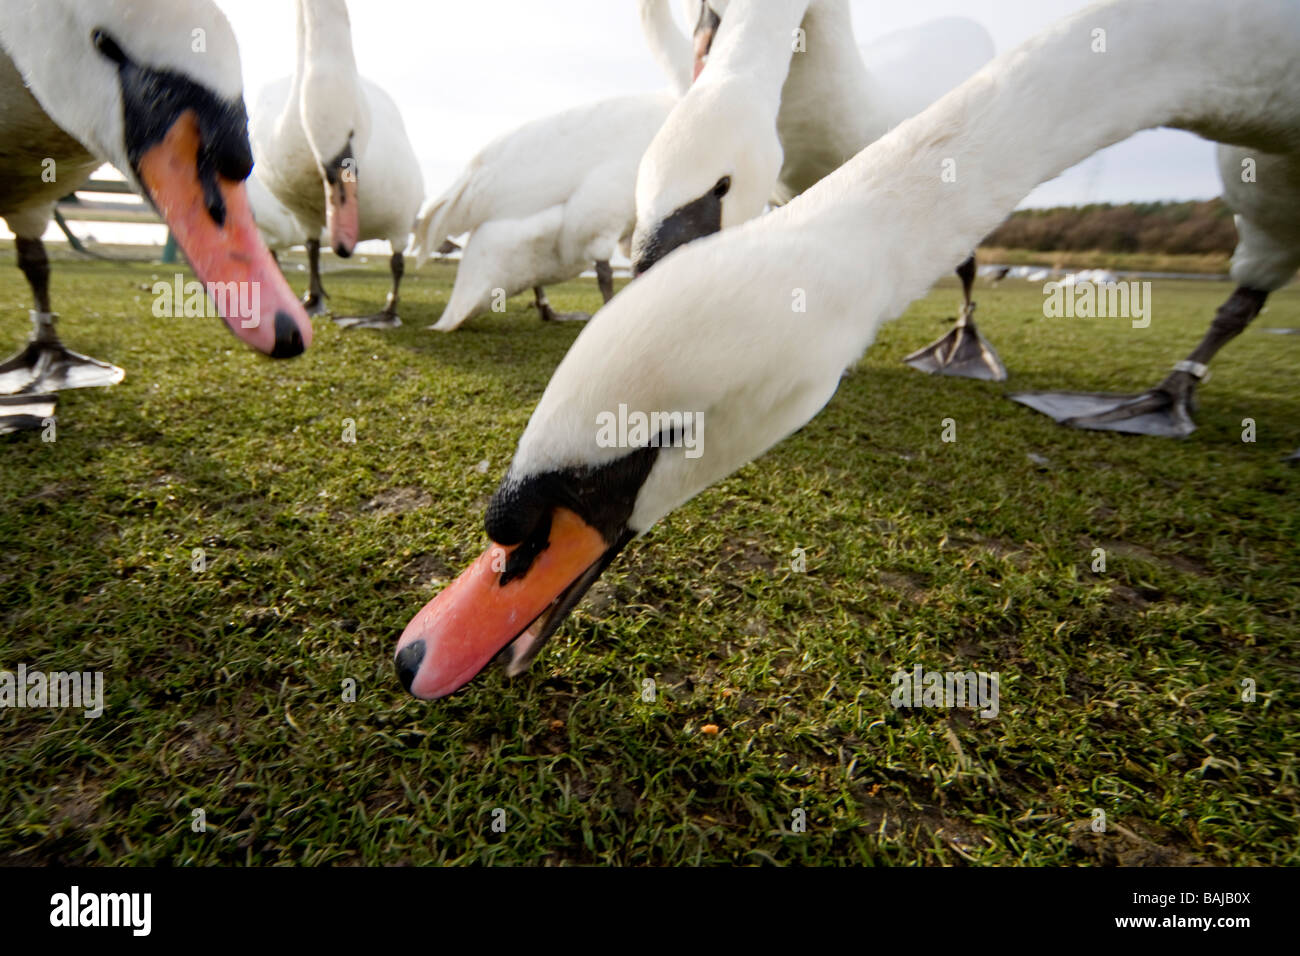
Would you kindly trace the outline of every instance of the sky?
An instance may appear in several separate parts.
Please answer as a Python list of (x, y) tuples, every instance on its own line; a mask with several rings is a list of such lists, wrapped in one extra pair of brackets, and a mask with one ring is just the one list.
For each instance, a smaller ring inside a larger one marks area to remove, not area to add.
[[(358, 69), (395, 97), (424, 170), (426, 194), (434, 197), (450, 184), (469, 159), (492, 138), (533, 119), (610, 96), (664, 89), (667, 84), (642, 39), (635, 0), (349, 0)], [(1024, 205), (1044, 206), (1139, 200), (1210, 198), (1220, 193), (1211, 145), (1184, 132), (1149, 131), (1098, 155), (1032, 193)], [(851, 0), (856, 38), (862, 44), (895, 30), (944, 16), (964, 16), (984, 25), (1001, 54), (1048, 25), (1089, 4), (1089, 0)], [(295, 43), (293, 0), (216, 0), (232, 22), (240, 44), (249, 108), (265, 83), (292, 72)]]

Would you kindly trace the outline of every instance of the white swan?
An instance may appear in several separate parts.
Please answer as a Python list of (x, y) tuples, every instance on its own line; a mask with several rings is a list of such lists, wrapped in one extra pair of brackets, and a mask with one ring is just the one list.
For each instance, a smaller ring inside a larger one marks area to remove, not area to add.
[[(697, 70), (708, 60), (695, 85), (668, 119), (643, 158), (637, 182), (637, 223), (632, 246), (636, 272), (641, 273), (681, 244), (758, 216), (769, 201), (783, 203), (807, 189), (900, 122), (918, 113), (993, 57), (994, 46), (985, 28), (965, 18), (945, 18), (887, 35), (860, 50), (855, 44), (848, 0), (708, 0), (696, 30)], [(926, 371), (1003, 381), (1007, 373), (996, 353), (974, 327), (972, 293), (973, 263), (960, 271), (966, 304), (953, 332), (907, 358), (909, 363)]]
[[(653, 57), (673, 85), (675, 92), (680, 96), (688, 90), (694, 78), (694, 53), (691, 42), (678, 26), (672, 15), (668, 0), (638, 0), (638, 10), (644, 35)], [(687, 0), (685, 7), (689, 23), (694, 24), (695, 20), (689, 17), (698, 17), (699, 0)]]
[(353, 51), (349, 15), (346, 0), (297, 0), (297, 51), (294, 74), (267, 86), (259, 97), (252, 120), (252, 141), (260, 175), (271, 192), (305, 227), (312, 282), (304, 301), (311, 315), (326, 311), (319, 269), (319, 233), (326, 228), (336, 255), (350, 257), (357, 242), (369, 239), (387, 240), (391, 246), (392, 288), (383, 311), (367, 317), (338, 319), (343, 326), (381, 328), (401, 325), (396, 306), (404, 267), (403, 255), (423, 193), (422, 175), (396, 103), (382, 89), (359, 75)]
[(543, 319), (587, 317), (558, 315), (550, 307), (542, 286), (571, 279), (595, 263), (606, 302), (614, 294), (609, 259), (630, 233), (635, 215), (633, 191), (639, 158), (676, 100), (670, 93), (620, 97), (580, 107), (530, 123), (494, 141), (479, 153), (447, 192), (426, 204), (416, 222), (413, 250), (420, 265), (449, 238), (469, 232), (449, 302), (433, 329), (449, 332), (506, 297), (533, 287)]
[[(216, 302), (231, 330), (249, 345), (275, 357), (297, 355), (311, 342), (311, 325), (256, 234), (243, 183), (251, 166), (237, 46), (228, 22), (208, 0), (118, 0), (90, 4), (64, 0), (6, 0), (0, 11), (0, 213), (18, 238), (18, 261), (33, 290), (35, 335), (26, 350), (0, 366), (0, 392), (48, 391), (120, 382), (122, 370), (66, 350), (57, 338), (48, 285), (49, 265), (41, 239), (57, 198), (78, 188), (103, 161), (111, 162), (161, 212), (202, 282), (222, 284)], [(228, 288), (257, 289), (242, 302), (228, 298)]]
[(273, 255), (306, 242), (307, 231), (297, 219), (270, 191), (261, 178), (256, 164), (246, 184), (249, 202), (255, 222), (263, 240)]
[(705, 9), (716, 11), (713, 21), (703, 18), (697, 32), (697, 49), (708, 65), (669, 117), (643, 158), (637, 181), (637, 225), (632, 248), (641, 272), (682, 243), (759, 216), (770, 201), (785, 202), (822, 179), (867, 145), (974, 73), (993, 56), (993, 42), (984, 29), (970, 20), (949, 18), (892, 34), (860, 51), (855, 45), (848, 0), (711, 0)]
[[(553, 375), (487, 513), (488, 551), (412, 620), (397, 645), (396, 670), (408, 690), (425, 699), (452, 693), (503, 650), (511, 671), (520, 671), (621, 547), (692, 496), (759, 455), (812, 418), (832, 397), (844, 372), (872, 342), (879, 327), (924, 293), (1041, 182), (1139, 130), (1168, 124), (1245, 147), (1224, 151), (1223, 165), (1242, 234), (1232, 271), (1252, 302), (1291, 279), (1300, 264), (1300, 6), (1291, 0), (1239, 0), (1227, 21), (1218, 0), (1114, 0), (1091, 7), (1003, 56), (921, 115), (901, 125), (782, 210), (681, 248), (620, 293), (584, 330)], [(602, 437), (602, 417), (635, 412), (702, 413), (706, 428), (682, 418), (650, 436), (689, 447), (655, 447), (640, 435), (635, 447), (612, 447)], [(1240, 328), (1242, 313), (1217, 316), (1206, 352)], [(1256, 160), (1257, 182), (1239, 187), (1244, 158)], [(957, 182), (942, 177), (950, 159), (957, 162)]]
[[(469, 233), (448, 304), (432, 329), (449, 332), (509, 297), (532, 287), (539, 312), (544, 320), (589, 318), (583, 313), (556, 313), (548, 302), (543, 286), (575, 278), (594, 263), (605, 302), (614, 295), (610, 258), (630, 237), (635, 217), (634, 189), (639, 159), (677, 100), (673, 94), (657, 93), (612, 98), (536, 120), (494, 140), (476, 156), (446, 193), (426, 203), (418, 217), (412, 249), (420, 266), (449, 238)], [(640, 15), (649, 45), (677, 88), (690, 83), (691, 50), (663, 0), (639, 0)]]

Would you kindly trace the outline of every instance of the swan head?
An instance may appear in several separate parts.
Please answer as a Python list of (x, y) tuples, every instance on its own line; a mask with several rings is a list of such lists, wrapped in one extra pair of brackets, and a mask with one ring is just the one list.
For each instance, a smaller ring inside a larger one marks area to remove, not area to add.
[(249, 345), (276, 358), (300, 354), (312, 340), (311, 323), (260, 239), (250, 210), (245, 187), (252, 165), (237, 44), (227, 20), (208, 0), (141, 0), (89, 3), (66, 0), (7, 0), (0, 12), (0, 39), (40, 105), (54, 121), (94, 155), (119, 169), (163, 217), (204, 285), (221, 289), (214, 297), (230, 330)]
[(781, 172), (783, 153), (773, 114), (761, 104), (763, 99), (743, 77), (731, 77), (727, 83), (713, 83), (701, 78), (675, 107), (641, 159), (636, 186), (636, 225), (631, 246), (634, 269), (638, 276), (680, 245), (753, 219), (763, 212)]
[[(526, 428), (509, 469), (487, 509), (486, 530), (492, 543), (482, 556), (412, 619), (396, 646), (396, 672), (408, 691), (429, 700), (455, 692), (497, 656), (511, 674), (520, 673), (623, 547), (679, 505), (760, 454), (811, 418), (833, 395), (846, 362), (835, 319), (851, 302), (809, 299), (807, 312), (792, 311), (792, 290), (782, 285), (800, 254), (798, 234), (754, 231), (756, 223), (691, 244), (627, 287), (592, 319), (557, 369)], [(799, 271), (809, 289), (825, 287), (843, 261), (814, 263)]]
[(697, 1), (688, 6), (688, 17), (695, 7), (699, 7), (694, 19), (695, 26), (693, 32), (693, 79), (698, 79), (707, 62), (717, 30), (721, 21), (721, 15), (725, 10), (726, 0), (710, 0), (703, 2)]
[(334, 252), (341, 257), (350, 257), (360, 235), (360, 213), (358, 201), (359, 156), (363, 156), (370, 139), (369, 110), (365, 109), (352, 46), (350, 20), (345, 0), (319, 0), (302, 8), (306, 14), (305, 39), (307, 46), (301, 86), (300, 121), (321, 176), (326, 202), (326, 228)]

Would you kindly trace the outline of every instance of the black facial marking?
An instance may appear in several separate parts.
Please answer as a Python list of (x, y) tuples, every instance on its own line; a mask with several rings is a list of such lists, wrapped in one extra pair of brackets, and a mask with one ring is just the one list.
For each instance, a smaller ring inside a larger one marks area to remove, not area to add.
[(641, 488), (657, 458), (659, 447), (650, 446), (636, 450), (615, 461), (592, 468), (572, 468), (531, 476), (517, 483), (508, 479), (501, 484), (489, 504), (485, 521), (487, 533), (493, 541), (506, 546), (520, 545), (511, 555), (501, 579), (502, 585), (525, 573), (538, 555), (548, 546), (553, 510), (559, 506), (571, 510), (599, 532), (610, 546), (626, 543), (630, 535), (627, 525)]
[(673, 250), (686, 243), (721, 230), (722, 201), (731, 188), (731, 176), (724, 176), (704, 195), (680, 207), (658, 224), (650, 236), (637, 251), (634, 271), (636, 275), (642, 274)]
[[(350, 160), (355, 161), (352, 139), (352, 135), (350, 132), (347, 143), (341, 152), (333, 159), (326, 164), (325, 171), (325, 176), (328, 184), (332, 186), (338, 184), (345, 163)], [(346, 203), (346, 194), (340, 192), (340, 203)]]
[(180, 73), (143, 67), (131, 60), (115, 37), (101, 28), (92, 31), (92, 42), (99, 53), (117, 65), (122, 94), (125, 141), (129, 161), (138, 176), (140, 163), (148, 150), (162, 141), (184, 111), (194, 111), (199, 126), (200, 140), (197, 170), (209, 212), (218, 226), (224, 225), (226, 212), (217, 177), (237, 182), (245, 180), (251, 172), (253, 160), (248, 134), (248, 118), (242, 98), (224, 100)]

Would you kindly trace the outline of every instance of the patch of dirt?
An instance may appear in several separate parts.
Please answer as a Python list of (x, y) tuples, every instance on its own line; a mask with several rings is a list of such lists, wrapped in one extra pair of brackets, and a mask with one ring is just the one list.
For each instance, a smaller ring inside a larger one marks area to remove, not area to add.
[(720, 564), (733, 573), (772, 572), (777, 566), (776, 561), (758, 542), (729, 538), (723, 544)]
[(362, 511), (380, 515), (401, 514), (430, 507), (433, 503), (433, 498), (428, 492), (420, 488), (410, 487), (399, 487), (384, 490), (363, 505)]
[(75, 787), (56, 787), (51, 792), (51, 797), (54, 803), (54, 822), (59, 823), (66, 823), (75, 828), (82, 828), (99, 817), (98, 811), (103, 798), (102, 788), (94, 784), (88, 787), (84, 781), (80, 781)]
[(923, 604), (927, 599), (926, 589), (929, 583), (929, 579), (921, 575), (902, 572), (882, 572), (877, 576), (880, 584), (901, 594), (904, 599), (915, 604)]
[(1198, 576), (1207, 576), (1210, 572), (1205, 566), (1180, 554), (1172, 553), (1160, 554), (1144, 546), (1127, 542), (1113, 541), (1082, 542), (1090, 555), (1093, 548), (1099, 547), (1105, 550), (1108, 558), (1108, 568), (1111, 557), (1126, 558), (1166, 566), (1181, 572)]
[(615, 585), (606, 580), (598, 579), (591, 587), (583, 599), (582, 606), (587, 614), (596, 619), (604, 619), (612, 608), (619, 603), (620, 599)]
[(947, 537), (942, 547), (961, 550), (982, 549), (989, 552), (996, 558), (1009, 561), (1016, 569), (1025, 570), (1030, 565), (1030, 556), (1022, 545), (1002, 539), (976, 535), (970, 536), (952, 535)]
[(1149, 824), (1137, 826), (1150, 832), (1150, 839), (1123, 825), (1112, 822), (1105, 833), (1092, 832), (1090, 820), (1081, 820), (1071, 826), (1067, 838), (1071, 846), (1083, 855), (1104, 866), (1206, 866), (1206, 861), (1183, 847), (1168, 845), (1177, 838), (1167, 831)]
[(1163, 598), (1162, 592), (1151, 588), (1142, 588), (1136, 589), (1117, 583), (1111, 586), (1109, 602), (1116, 607), (1143, 610)]
[(425, 586), (447, 581), (454, 579), (456, 571), (439, 556), (433, 553), (425, 553), (417, 556), (407, 563), (403, 570), (404, 575), (412, 585)]
[(897, 839), (908, 831), (920, 830), (939, 837), (962, 858), (971, 861), (971, 854), (986, 845), (983, 832), (974, 824), (945, 816), (938, 808), (925, 804), (909, 806), (899, 799), (898, 795), (880, 791), (879, 785), (871, 788), (855, 787), (854, 792), (872, 831), (888, 839)]

